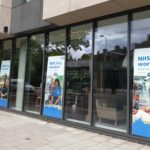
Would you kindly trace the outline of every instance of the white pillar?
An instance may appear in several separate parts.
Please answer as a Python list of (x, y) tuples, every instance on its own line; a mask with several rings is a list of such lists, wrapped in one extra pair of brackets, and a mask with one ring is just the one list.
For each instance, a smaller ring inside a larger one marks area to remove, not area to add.
[(20, 40), (19, 42), (20, 42), (19, 57), (18, 72), (17, 86), (16, 97), (16, 109), (21, 110), (22, 110), (23, 101), (24, 91), (24, 87), (25, 75), (26, 61), (27, 45), (27, 39), (25, 38), (21, 39)]

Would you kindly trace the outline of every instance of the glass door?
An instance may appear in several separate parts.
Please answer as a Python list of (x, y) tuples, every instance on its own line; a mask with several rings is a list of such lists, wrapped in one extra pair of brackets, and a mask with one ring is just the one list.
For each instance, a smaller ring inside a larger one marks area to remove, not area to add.
[(40, 113), (42, 101), (42, 95), (41, 97), (42, 91), (42, 76), (43, 66), (44, 48), (45, 38), (44, 34), (35, 34), (37, 35), (32, 35), (30, 41), (27, 58), (27, 65), (25, 82), (24, 95), (24, 111), (31, 113), (41, 114)]

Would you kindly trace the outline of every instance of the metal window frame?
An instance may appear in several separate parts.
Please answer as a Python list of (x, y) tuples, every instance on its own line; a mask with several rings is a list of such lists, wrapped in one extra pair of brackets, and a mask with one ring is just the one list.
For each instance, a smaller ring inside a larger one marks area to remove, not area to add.
[[(116, 131), (106, 129), (102, 128), (98, 128), (93, 126), (93, 115), (94, 99), (92, 98), (92, 107), (91, 105), (92, 112), (90, 120), (91, 120), (90, 125), (91, 126), (87, 126), (83, 124), (73, 123), (75, 122), (70, 122), (65, 120), (65, 101), (63, 104), (63, 118), (62, 120), (58, 120), (56, 119), (43, 116), (41, 112), (38, 116), (44, 119), (48, 119), (53, 121), (56, 122), (83, 129), (89, 130), (91, 131), (105, 134), (123, 138), (128, 138), (135, 141), (144, 143), (148, 144), (150, 141), (150, 139), (143, 137), (136, 136), (131, 134), (132, 128), (131, 130), (132, 124), (132, 115), (131, 113), (132, 103), (130, 87), (131, 87), (130, 82), (131, 77), (130, 76), (130, 67), (131, 63), (130, 60), (131, 40), (132, 28), (131, 30), (132, 17), (134, 13), (142, 12), (143, 11), (150, 10), (150, 5), (147, 6), (138, 8), (121, 12), (96, 18), (68, 25), (60, 27), (56, 27), (51, 29), (48, 27), (42, 30), (40, 28), (39, 31), (38, 31), (31, 33), (26, 32), (20, 33), (14, 35), (14, 39), (16, 39), (20, 37), (27, 37), (27, 56), (28, 54), (30, 39), (31, 35), (40, 33), (44, 33), (47, 34), (51, 31), (55, 31), (65, 27), (66, 31), (66, 59), (67, 57), (67, 47), (68, 45), (70, 28), (74, 26), (80, 25), (88, 23), (93, 23), (93, 28), (94, 28), (93, 32), (94, 32), (96, 23), (101, 20), (108, 19), (121, 16), (123, 15), (127, 15), (128, 17), (127, 24), (128, 22), (128, 32), (127, 30), (128, 36), (128, 48), (127, 46), (128, 54), (127, 81), (127, 127), (127, 133), (124, 133)], [(23, 107), (22, 112), (15, 111), (16, 112), (22, 114), (28, 115), (31, 116), (35, 117), (38, 115), (29, 114), (25, 113), (24, 110), (24, 101), (23, 103)], [(93, 34), (92, 45), (94, 45), (95, 39), (94, 40), (95, 33)], [(1, 43), (6, 40), (12, 39), (13, 38), (9, 38), (7, 39), (1, 40)], [(66, 65), (65, 67), (65, 83), (66, 81)], [(42, 79), (44, 83), (44, 79), (44, 72), (43, 74)], [(66, 88), (64, 90), (65, 92), (64, 97), (65, 99), (66, 92)], [(28, 61), (26, 58), (26, 66)], [(92, 89), (93, 87), (93, 81), (91, 81), (92, 83)], [(9, 111), (10, 111), (14, 112), (12, 109), (11, 111), (8, 107)], [(92, 97), (93, 97), (93, 91), (92, 93)], [(43, 104), (40, 106), (43, 107)], [(45, 47), (46, 49), (46, 45), (45, 43)], [(94, 48), (93, 46), (93, 50), (94, 52)], [(44, 87), (44, 85), (42, 84), (43, 86), (41, 87)], [(44, 99), (43, 97), (42, 102)], [(44, 89), (41, 90), (44, 91)]]

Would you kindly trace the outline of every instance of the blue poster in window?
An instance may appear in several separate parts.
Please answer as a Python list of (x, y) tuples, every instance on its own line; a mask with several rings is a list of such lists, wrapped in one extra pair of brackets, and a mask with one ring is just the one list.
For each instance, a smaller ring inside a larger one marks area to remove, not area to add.
[(132, 115), (132, 134), (148, 138), (150, 138), (150, 48), (145, 48), (143, 49), (135, 49), (134, 54), (134, 68), (133, 87), (133, 98)]
[(64, 89), (63, 91), (64, 83), (64, 70), (65, 60), (65, 56), (50, 56), (49, 58), (48, 56), (47, 71), (46, 81), (45, 90), (44, 107), (43, 111), (43, 115), (49, 117), (61, 119), (62, 117), (62, 104)]
[(2, 107), (6, 108), (8, 104), (8, 98), (9, 84), (10, 69), (10, 60), (4, 60), (6, 61), (2, 61), (0, 73), (0, 107)]

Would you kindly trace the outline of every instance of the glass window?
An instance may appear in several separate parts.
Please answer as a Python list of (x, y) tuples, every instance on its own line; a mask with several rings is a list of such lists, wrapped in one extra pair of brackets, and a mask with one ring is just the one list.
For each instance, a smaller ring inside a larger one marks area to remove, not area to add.
[(130, 60), (131, 58), (131, 69), (130, 73), (131, 77), (131, 88), (132, 98), (131, 96), (132, 102), (132, 133), (135, 135), (144, 136), (142, 137), (150, 138), (150, 123), (149, 125), (150, 119), (150, 10), (146, 11), (145, 11), (133, 14), (131, 41), (132, 41), (131, 45), (132, 47)]
[(24, 97), (24, 109), (26, 112), (35, 113), (39, 114), (40, 113), (41, 103), (42, 85), (42, 78), (43, 60), (44, 42), (44, 34), (39, 34), (31, 36), (31, 42), (29, 46), (28, 52), (27, 63), (26, 75)]
[(12, 40), (7, 40), (9, 41), (4, 41), (3, 44), (3, 60), (10, 60), (11, 59), (12, 45)]
[(65, 115), (66, 119), (70, 121), (74, 121), (78, 123), (89, 124), (90, 120), (90, 107), (92, 102), (91, 97), (91, 82), (92, 62), (91, 63), (92, 55), (92, 23), (87, 24), (73, 27), (72, 27), (70, 31), (70, 41), (67, 52), (67, 70), (66, 89), (65, 110)]
[(132, 29), (131, 39), (132, 43), (131, 42), (132, 50), (138, 48), (149, 48), (150, 46), (150, 26), (149, 28), (150, 24), (150, 11), (144, 11), (146, 12), (142, 12), (133, 14)]
[(16, 41), (16, 47), (13, 51), (12, 62), (11, 69), (11, 73), (10, 96), (9, 107), (17, 110), (22, 111), (23, 104), (24, 88), (25, 72), (26, 64), (27, 46), (27, 38), (25, 37), (21, 37), (23, 38), (18, 38)]
[(65, 48), (66, 50), (65, 44), (66, 34), (66, 30), (63, 29), (61, 30), (54, 31), (49, 33), (49, 42), (48, 47), (46, 50), (46, 62), (47, 68), (46, 72), (45, 97), (44, 104), (43, 115), (50, 117), (61, 119), (62, 117), (62, 104), (64, 96), (64, 84), (65, 70), (64, 72), (65, 66)]
[(99, 21), (96, 29), (95, 38), (94, 64), (93, 84), (94, 84), (93, 90), (94, 98), (94, 118), (95, 126), (98, 127), (111, 129), (121, 131), (126, 131), (126, 113), (127, 107), (126, 109), (127, 95), (127, 16), (120, 17)]
[(26, 3), (32, 1), (30, 0), (25, 0)]
[(11, 59), (12, 45), (12, 41), (10, 40), (5, 41), (3, 43), (3, 47), (1, 60), (0, 64), (1, 62), (0, 77), (0, 105), (1, 107), (5, 107), (6, 108), (8, 104), (9, 93), (9, 89), (10, 73)]
[(2, 43), (0, 43), (0, 65), (1, 67), (1, 63), (3, 58), (3, 54)]

